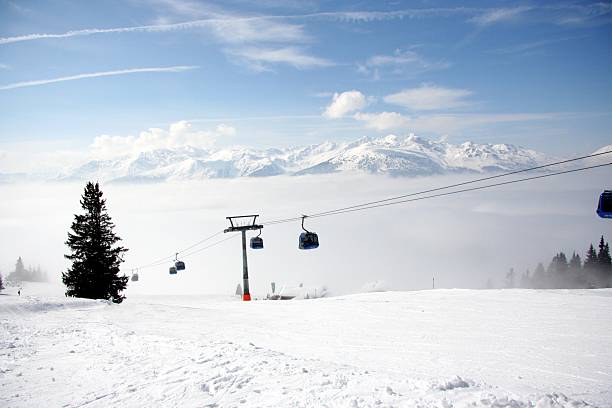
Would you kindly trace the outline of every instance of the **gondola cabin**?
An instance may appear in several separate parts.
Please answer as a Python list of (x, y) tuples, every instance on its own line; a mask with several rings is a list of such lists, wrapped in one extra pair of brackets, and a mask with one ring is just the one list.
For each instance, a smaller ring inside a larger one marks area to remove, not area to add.
[(612, 218), (612, 190), (605, 190), (600, 196), (597, 210), (597, 214), (602, 218)]
[(177, 271), (185, 270), (185, 263), (182, 261), (176, 261), (175, 263), (175, 267)]
[(135, 282), (139, 281), (139, 277), (138, 273), (133, 273), (131, 277), (131, 281)]
[(177, 273), (177, 268), (173, 266), (169, 268), (169, 274), (172, 275), (176, 275)]
[(319, 248), (319, 244), (318, 235), (313, 232), (302, 232), (299, 237), (299, 249), (306, 250)]
[(253, 249), (263, 249), (264, 247), (263, 239), (260, 237), (252, 237), (250, 240), (250, 248)]

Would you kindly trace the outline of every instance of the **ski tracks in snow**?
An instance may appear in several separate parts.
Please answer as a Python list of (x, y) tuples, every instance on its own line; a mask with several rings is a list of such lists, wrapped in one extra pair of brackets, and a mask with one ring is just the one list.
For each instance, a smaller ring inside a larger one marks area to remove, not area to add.
[(397, 373), (370, 371), (351, 366), (313, 359), (299, 358), (250, 343), (241, 343), (170, 332), (166, 335), (139, 333), (126, 326), (126, 320), (118, 324), (110, 321), (107, 311), (120, 306), (92, 302), (75, 308), (54, 307), (46, 311), (26, 307), (21, 313), (0, 314), (0, 405), (7, 407), (43, 406), (58, 407), (158, 406), (181, 407), (342, 407), (466, 407), (479, 406), (500, 408), (545, 407), (580, 407), (588, 404), (570, 400), (561, 394), (541, 395), (523, 399), (497, 388), (461, 377), (445, 378), (435, 381), (405, 377)]

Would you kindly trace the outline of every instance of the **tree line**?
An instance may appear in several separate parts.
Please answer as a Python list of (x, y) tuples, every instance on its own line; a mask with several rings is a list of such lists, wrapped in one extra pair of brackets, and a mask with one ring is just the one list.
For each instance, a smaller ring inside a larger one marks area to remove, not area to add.
[(38, 282), (44, 282), (48, 281), (47, 273), (40, 268), (40, 266), (34, 267), (30, 266), (26, 268), (21, 257), (19, 257), (16, 262), (14, 270), (9, 273), (6, 277), (7, 283), (18, 283), (23, 281)]
[(505, 287), (511, 288), (555, 289), (598, 288), (612, 287), (612, 259), (610, 253), (609, 243), (601, 236), (597, 250), (592, 243), (586, 253), (584, 260), (574, 251), (569, 260), (564, 252), (557, 253), (546, 267), (540, 262), (532, 273), (528, 270), (518, 278), (513, 268), (506, 275)]

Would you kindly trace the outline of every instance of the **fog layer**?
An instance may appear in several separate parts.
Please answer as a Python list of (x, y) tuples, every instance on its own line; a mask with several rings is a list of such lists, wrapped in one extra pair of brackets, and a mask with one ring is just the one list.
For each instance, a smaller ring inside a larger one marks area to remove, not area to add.
[[(610, 171), (605, 168), (585, 173), (574, 174), (359, 212), (307, 220), (307, 228), (318, 233), (321, 245), (318, 250), (302, 251), (298, 249), (299, 222), (266, 226), (263, 231), (265, 250), (249, 252), (251, 293), (265, 296), (272, 281), (282, 284), (327, 285), (332, 294), (359, 291), (371, 282), (382, 281), (388, 289), (429, 289), (435, 276), (436, 287), (483, 287), (489, 277), (500, 283), (511, 266), (519, 273), (551, 258), (558, 251), (585, 253), (587, 242), (595, 242), (601, 234), (612, 237), (612, 221), (597, 218), (595, 209), (599, 193), (610, 186)], [(126, 275), (135, 267), (174, 253), (226, 227), (226, 215), (261, 214), (261, 221), (297, 216), (436, 187), (474, 178), (468, 175), (448, 177), (406, 178), (341, 174), (326, 176), (217, 180), (156, 184), (102, 184), (109, 212), (128, 251), (123, 268)], [(68, 264), (62, 257), (67, 250), (64, 242), (74, 213), (80, 211), (79, 200), (84, 184), (45, 184), (0, 185), (0, 273), (7, 276), (19, 255), (26, 264), (41, 265), (55, 281)], [(238, 233), (235, 238), (184, 259), (188, 269), (170, 277), (167, 264), (141, 270), (139, 282), (131, 282), (126, 294), (164, 294), (233, 293), (242, 276), (240, 239)], [(228, 237), (222, 234), (202, 246)]]

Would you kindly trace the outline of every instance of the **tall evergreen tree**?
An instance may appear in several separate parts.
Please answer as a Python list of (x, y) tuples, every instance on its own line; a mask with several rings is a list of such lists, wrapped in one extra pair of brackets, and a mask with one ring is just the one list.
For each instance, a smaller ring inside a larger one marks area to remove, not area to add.
[(2, 276), (0, 273), (0, 291), (4, 289), (3, 278), (2, 280)]
[(594, 248), (593, 244), (591, 244), (587, 252), (583, 266), (584, 272), (586, 276), (587, 282), (587, 287), (591, 288), (599, 286), (598, 266), (598, 260), (597, 253)]
[(600, 240), (599, 248), (599, 252), (597, 254), (597, 259), (598, 269), (600, 280), (600, 285), (604, 287), (609, 287), (612, 283), (612, 261), (610, 253), (609, 244), (604, 241), (603, 235)]
[(20, 282), (24, 280), (27, 280), (26, 271), (23, 261), (21, 257), (19, 257), (16, 262), (14, 271), (10, 273), (7, 279), (10, 281), (15, 282)]
[(598, 263), (598, 259), (597, 254), (593, 246), (593, 244), (591, 244), (587, 252), (584, 264), (585, 267), (589, 266), (593, 266), (597, 264)]
[(530, 271), (528, 268), (522, 276), (521, 275), (520, 283), (520, 287), (523, 288), (529, 288), (533, 285), (531, 285), (531, 280)]
[(586, 287), (587, 282), (583, 273), (582, 268), (582, 261), (579, 255), (574, 252), (569, 263), (569, 268), (570, 288), (581, 288)]
[(561, 252), (554, 256), (548, 268), (547, 273), (549, 282), (548, 286), (554, 288), (566, 288), (568, 279), (568, 264), (566, 256), (563, 252)]
[(80, 202), (85, 214), (76, 214), (66, 242), (72, 252), (64, 257), (73, 262), (67, 271), (62, 273), (62, 279), (67, 288), (66, 295), (80, 297), (96, 299), (111, 299), (118, 304), (125, 298), (121, 293), (127, 286), (128, 276), (119, 276), (119, 267), (123, 260), (122, 255), (128, 250), (121, 246), (115, 246), (121, 239), (113, 231), (115, 226), (107, 213), (106, 200), (102, 198), (103, 194), (98, 183), (87, 182)]
[(534, 272), (532, 279), (532, 286), (537, 289), (539, 289), (546, 288), (547, 284), (546, 279), (546, 273), (544, 267), (542, 263), (538, 263), (538, 264)]
[(604, 237), (602, 235), (600, 241), (599, 246), (599, 250), (597, 254), (597, 259), (599, 264), (602, 265), (607, 266), (611, 264), (612, 264), (609, 247), (608, 243), (604, 241)]

